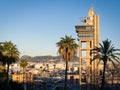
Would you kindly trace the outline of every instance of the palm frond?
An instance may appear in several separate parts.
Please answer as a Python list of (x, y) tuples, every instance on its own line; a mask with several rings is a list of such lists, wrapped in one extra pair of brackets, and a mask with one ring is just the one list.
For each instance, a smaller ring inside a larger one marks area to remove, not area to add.
[(97, 64), (97, 67), (101, 61), (100, 59)]
[(74, 40), (76, 39), (72, 38), (72, 36), (69, 36), (65, 35), (65, 37), (62, 37), (60, 38), (61, 40), (55, 44), (60, 48), (58, 50), (59, 54), (63, 56), (64, 59), (69, 59), (69, 60), (75, 55), (76, 51), (76, 50), (78, 46), (75, 42)]
[(95, 61), (93, 60), (100, 59), (101, 61), (101, 56), (102, 55), (98, 54), (94, 56), (93, 59), (92, 58), (90, 62)]
[(110, 59), (109, 61), (111, 62), (114, 67), (115, 69), (116, 67), (116, 65), (114, 61)]
[(112, 62), (116, 61), (118, 64), (120, 61), (120, 51), (119, 53), (120, 49), (115, 49), (115, 48), (111, 42), (112, 41), (107, 39), (103, 41), (102, 40), (102, 44), (100, 43), (99, 42), (100, 47), (96, 47), (93, 49), (92, 50), (91, 54), (94, 54), (94, 56), (92, 60), (93, 61), (96, 59), (103, 60), (103, 62), (111, 61)]

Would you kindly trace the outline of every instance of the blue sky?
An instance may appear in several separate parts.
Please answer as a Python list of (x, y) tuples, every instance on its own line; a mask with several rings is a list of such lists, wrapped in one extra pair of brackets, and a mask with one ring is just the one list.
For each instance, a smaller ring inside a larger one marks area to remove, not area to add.
[[(115, 47), (120, 48), (120, 41), (119, 39), (120, 31), (119, 25), (120, 27), (120, 9), (120, 1), (118, 0), (0, 0), (0, 41), (12, 41), (13, 43), (17, 45), (17, 47), (21, 53), (21, 55), (29, 55), (33, 56), (44, 55), (52, 55), (56, 56), (57, 54), (57, 49), (56, 44), (60, 39), (60, 37), (64, 37), (66, 35), (72, 35), (73, 38), (77, 39), (77, 36), (76, 32), (75, 31), (75, 27), (73, 27), (77, 24), (80, 24), (80, 17), (84, 17), (87, 16), (88, 11), (90, 7), (94, 6), (95, 12), (95, 13), (100, 15), (100, 39), (101, 41), (107, 39), (105, 38), (109, 38), (113, 42)], [(78, 42), (76, 39), (76, 43), (79, 43)]]

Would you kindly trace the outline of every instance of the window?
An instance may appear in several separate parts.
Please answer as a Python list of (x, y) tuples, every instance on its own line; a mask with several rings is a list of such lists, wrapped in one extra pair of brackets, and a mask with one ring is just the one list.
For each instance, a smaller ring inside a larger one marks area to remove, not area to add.
[(86, 65), (86, 59), (81, 59), (81, 65)]
[(82, 50), (82, 56), (86, 56), (86, 50)]
[(80, 26), (79, 29), (85, 30), (86, 28), (86, 26)]
[(81, 78), (81, 82), (86, 82), (86, 76), (84, 74)]
[(86, 48), (86, 43), (87, 42), (83, 41), (81, 43), (82, 48)]
[(89, 30), (93, 30), (93, 26), (87, 26), (86, 29)]
[(86, 70), (84, 69), (82, 69), (81, 72), (82, 74), (86, 74)]

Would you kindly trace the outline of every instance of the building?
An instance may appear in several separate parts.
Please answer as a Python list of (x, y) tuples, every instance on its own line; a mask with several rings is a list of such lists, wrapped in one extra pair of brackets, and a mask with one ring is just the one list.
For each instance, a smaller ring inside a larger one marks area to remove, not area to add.
[(82, 24), (75, 25), (75, 28), (78, 36), (79, 46), (79, 59), (80, 63), (79, 61), (80, 65), (80, 84), (89, 84), (89, 83), (93, 84), (97, 83), (98, 77), (97, 78), (98, 72), (97, 60), (93, 61), (95, 62), (90, 63), (90, 61), (93, 56), (93, 55), (90, 54), (92, 48), (93, 49), (94, 47), (98, 47), (99, 45), (100, 38), (99, 33), (99, 15), (94, 14), (94, 9), (93, 7), (89, 9), (87, 17), (82, 18), (81, 20)]
[(19, 82), (17, 83), (28, 82), (32, 82), (33, 80), (33, 75), (30, 71), (29, 73), (21, 74), (12, 74), (12, 81)]

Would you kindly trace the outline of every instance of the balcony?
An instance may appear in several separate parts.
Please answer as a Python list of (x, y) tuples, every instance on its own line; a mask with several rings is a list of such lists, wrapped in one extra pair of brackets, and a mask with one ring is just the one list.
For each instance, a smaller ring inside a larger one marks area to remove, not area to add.
[(93, 38), (94, 34), (94, 29), (92, 25), (77, 25), (75, 26), (76, 30), (77, 34), (78, 32), (78, 37), (83, 38)]

